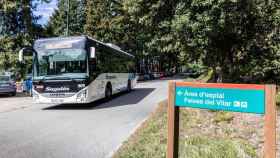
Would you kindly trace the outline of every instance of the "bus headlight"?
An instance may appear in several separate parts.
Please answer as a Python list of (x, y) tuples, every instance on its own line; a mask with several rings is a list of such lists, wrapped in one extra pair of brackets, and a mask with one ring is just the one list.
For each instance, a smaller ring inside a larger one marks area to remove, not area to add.
[(85, 88), (85, 84), (78, 84), (78, 88), (82, 88), (80, 89)]
[(77, 94), (77, 99), (76, 97), (77, 102), (85, 102), (86, 101), (87, 93), (87, 89), (85, 89), (83, 90)]

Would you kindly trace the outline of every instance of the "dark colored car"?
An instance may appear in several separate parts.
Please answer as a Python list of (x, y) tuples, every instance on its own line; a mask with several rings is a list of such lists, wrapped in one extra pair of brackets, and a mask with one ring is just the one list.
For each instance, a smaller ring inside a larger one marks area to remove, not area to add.
[(16, 85), (14, 81), (12, 80), (10, 76), (6, 75), (0, 75), (0, 94), (10, 94), (11, 96), (15, 96), (16, 94)]
[(159, 79), (160, 77), (160, 73), (158, 72), (153, 72), (152, 74), (152, 78), (155, 79)]
[(146, 74), (142, 73), (138, 74), (138, 81), (152, 80), (150, 79), (152, 79), (152, 75), (147, 73)]

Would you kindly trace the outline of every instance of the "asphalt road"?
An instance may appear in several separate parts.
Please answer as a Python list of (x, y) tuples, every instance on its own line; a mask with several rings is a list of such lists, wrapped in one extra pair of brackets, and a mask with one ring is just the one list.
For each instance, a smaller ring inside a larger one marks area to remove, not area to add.
[(154, 82), (139, 83), (135, 90), (129, 93), (125, 93), (117, 96), (109, 102), (100, 101), (92, 103), (88, 105), (38, 105), (40, 104), (31, 105), (31, 100), (21, 100), (21, 98), (17, 98), (18, 103), (28, 108), (8, 112), (0, 113), (0, 158), (104, 158), (112, 156), (113, 153), (147, 117), (156, 107), (157, 103), (167, 98), (167, 81), (152, 81)]

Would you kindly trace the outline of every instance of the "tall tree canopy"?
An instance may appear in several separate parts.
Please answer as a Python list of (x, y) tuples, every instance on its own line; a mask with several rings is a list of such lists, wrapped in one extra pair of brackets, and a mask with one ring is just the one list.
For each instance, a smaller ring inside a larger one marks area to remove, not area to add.
[[(43, 0), (6, 0), (6, 5), (0, 4), (0, 14), (3, 15), (0, 19), (0, 32), (3, 40), (1, 48), (10, 51), (15, 50), (23, 45), (30, 43), (36, 38), (42, 36), (65, 36), (67, 31), (67, 13), (69, 18), (69, 36), (85, 34), (93, 37), (104, 42), (109, 42), (119, 45), (123, 49), (137, 56), (138, 59), (158, 57), (164, 66), (163, 70), (172, 68), (176, 66), (183, 65), (193, 62), (197, 62), (214, 69), (214, 79), (217, 81), (244, 81), (250, 79), (256, 82), (271, 80), (275, 81), (279, 81), (280, 65), (280, 35), (280, 5), (279, 0), (172, 0), (69, 0), (69, 14), (67, 4), (68, 0), (58, 0), (58, 7), (53, 14), (43, 32), (41, 27), (37, 27), (36, 22), (37, 17), (32, 14), (32, 9), (36, 8), (35, 2), (40, 2)], [(11, 40), (13, 44), (4, 44)]]
[(38, 17), (33, 14), (33, 10), (35, 10), (38, 3), (47, 2), (49, 0), (3, 0), (0, 4), (0, 62), (0, 69), (8, 70), (12, 67), (13, 69), (16, 62), (15, 56), (15, 52), (17, 52), (23, 47), (32, 44), (33, 40), (41, 36), (42, 36), (42, 32), (43, 28), (37, 24)]
[[(47, 29), (49, 34), (52, 36), (67, 36), (67, 13), (68, 15), (68, 35), (70, 36), (83, 34), (84, 32), (85, 18), (85, 16), (86, 0), (69, 0), (69, 7), (68, 4), (68, 0), (59, 0), (58, 3), (58, 9), (56, 9), (51, 17), (46, 29)], [(68, 11), (68, 6), (69, 8), (69, 14)]]
[(194, 58), (202, 58), (205, 65), (212, 67), (214, 71), (219, 70), (217, 78), (222, 81), (232, 81), (240, 79), (245, 76), (256, 79), (257, 76), (262, 79), (269, 78), (275, 78), (279, 73), (280, 68), (279, 47), (279, 3), (275, 0), (268, 1), (262, 0), (253, 1), (249, 0), (187, 0), (178, 3), (175, 16), (172, 23), (172, 29), (176, 34), (175, 39), (179, 40), (189, 57)]
[(86, 14), (86, 18), (85, 33), (97, 39), (101, 40), (105, 42), (109, 42), (120, 43), (120, 39), (121, 39), (124, 32), (124, 28), (121, 26), (124, 26), (125, 21), (123, 19), (124, 13), (122, 9), (122, 1), (120, 0), (113, 1), (111, 0), (88, 0), (87, 3)]
[[(180, 64), (185, 64), (195, 61), (202, 62), (205, 66), (210, 67), (214, 70), (214, 79), (222, 81), (238, 81), (245, 78), (257, 79), (274, 78), (280, 72), (279, 51), (279, 3), (275, 0), (268, 1), (264, 0), (187, 0), (113, 0), (86, 0), (85, 23), (79, 23), (79, 28), (84, 28), (83, 33), (105, 42), (112, 42), (119, 45), (124, 49), (134, 54), (139, 58), (152, 57), (160, 57), (163, 65), (167, 63), (169, 69)], [(59, 4), (59, 8), (53, 16), (53, 19), (59, 19), (57, 24), (54, 30), (65, 29), (65, 16), (59, 12), (65, 13), (65, 0), (61, 0)], [(57, 35), (63, 35), (63, 30)], [(71, 0), (71, 3), (80, 2)], [(51, 20), (51, 23), (56, 20)]]

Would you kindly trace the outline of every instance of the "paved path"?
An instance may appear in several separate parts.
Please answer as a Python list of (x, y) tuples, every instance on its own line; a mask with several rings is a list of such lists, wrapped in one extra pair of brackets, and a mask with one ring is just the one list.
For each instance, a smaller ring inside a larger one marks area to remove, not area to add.
[(0, 113), (7, 112), (8, 112), (21, 109), (34, 105), (34, 103), (32, 103), (32, 97), (26, 97), (22, 96), (18, 97), (10, 97), (6, 95), (2, 95), (4, 94), (0, 95)]
[(155, 108), (157, 103), (167, 98), (167, 81), (154, 81), (152, 82), (140, 83), (134, 91), (115, 97), (112, 101), (106, 102), (98, 102), (83, 106), (79, 105), (62, 105), (64, 106), (40, 105), (32, 104), (30, 98), (22, 98), (15, 101), (14, 98), (0, 98), (0, 105), (4, 106), (4, 102), (17, 105), (20, 104), (28, 108), (8, 112), (0, 113), (0, 158), (97, 158), (110, 157), (111, 155), (124, 140), (126, 140), (135, 129)]

